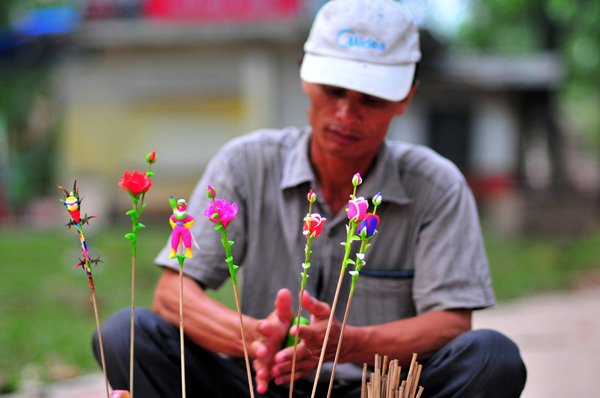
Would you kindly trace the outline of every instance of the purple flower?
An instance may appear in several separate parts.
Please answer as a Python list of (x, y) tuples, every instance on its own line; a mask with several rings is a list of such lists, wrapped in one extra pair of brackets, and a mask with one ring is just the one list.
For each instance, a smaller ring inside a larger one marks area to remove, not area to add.
[(378, 215), (372, 213), (368, 213), (363, 221), (358, 225), (356, 230), (358, 234), (364, 237), (370, 237), (374, 235), (377, 227), (380, 221), (380, 219)]

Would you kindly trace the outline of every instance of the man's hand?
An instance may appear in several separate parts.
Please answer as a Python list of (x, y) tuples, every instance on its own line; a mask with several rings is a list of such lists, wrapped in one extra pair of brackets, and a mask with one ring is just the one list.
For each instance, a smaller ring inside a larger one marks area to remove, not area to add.
[(259, 322), (258, 329), (262, 337), (252, 343), (252, 349), (255, 358), (253, 362), (253, 367), (256, 372), (256, 388), (259, 393), (263, 393), (267, 391), (269, 381), (273, 378), (271, 372), (271, 368), (274, 362), (274, 356), (281, 347), (287, 336), (288, 330), (294, 316), (292, 309), (292, 302), (290, 290), (282, 289), (277, 294), (274, 305), (275, 309), (267, 318)]
[[(305, 325), (295, 326), (290, 329), (290, 334), (295, 335), (298, 333), (299, 338), (302, 340), (297, 347), (295, 372), (294, 377), (296, 380), (301, 377), (308, 375), (316, 369), (321, 352), (322, 346), (325, 336), (327, 325), (331, 311), (329, 305), (314, 298), (305, 291), (302, 298), (303, 308), (311, 313), (311, 325)], [(289, 383), (291, 378), (291, 371), (293, 355), (293, 347), (287, 347), (278, 352), (275, 356), (271, 374), (276, 384)], [(340, 323), (334, 319), (329, 335), (325, 358), (327, 360), (333, 360), (335, 353), (340, 333), (341, 327)]]

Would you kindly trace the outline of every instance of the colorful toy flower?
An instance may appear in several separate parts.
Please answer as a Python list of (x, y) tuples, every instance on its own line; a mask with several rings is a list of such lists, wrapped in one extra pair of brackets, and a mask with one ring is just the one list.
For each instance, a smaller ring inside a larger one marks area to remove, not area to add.
[(97, 264), (101, 261), (99, 257), (92, 259), (89, 254), (88, 247), (84, 232), (83, 226), (96, 216), (87, 216), (81, 217), (81, 211), (80, 207), (82, 199), (80, 198), (76, 180), (73, 185), (73, 191), (68, 191), (61, 186), (57, 186), (65, 193), (65, 197), (62, 201), (70, 216), (70, 220), (66, 225), (70, 230), (72, 226), (78, 231), (82, 257), (79, 261), (73, 268), (82, 268), (86, 274), (90, 291), (90, 300), (94, 310), (99, 347), (107, 398), (109, 397), (109, 387), (106, 364), (103, 345), (103, 341), (99, 318), (93, 277), (92, 272), (92, 264)]
[[(223, 199), (214, 199), (204, 211), (204, 215), (212, 222), (219, 225), (219, 221), (223, 226), (223, 228), (227, 228), (230, 222), (234, 220), (237, 214), (238, 210), (238, 205), (235, 203), (230, 204), (227, 200)], [(213, 190), (214, 193), (214, 187)]]
[[(152, 186), (151, 175), (148, 175), (148, 173), (142, 173), (136, 170), (131, 173), (128, 169), (120, 180), (119, 178), (118, 185), (131, 195), (135, 197), (139, 197), (142, 193), (146, 193)], [(154, 163), (155, 159), (150, 164)]]
[(235, 243), (229, 239), (227, 233), (227, 227), (231, 221), (235, 220), (238, 210), (238, 206), (234, 203), (231, 204), (227, 201), (223, 199), (216, 199), (217, 193), (213, 186), (208, 185), (206, 192), (207, 196), (210, 200), (208, 207), (204, 210), (204, 214), (212, 223), (216, 224), (215, 229), (221, 233), (221, 243), (225, 251), (225, 260), (228, 266), (236, 305), (239, 318), (239, 322), (247, 374), (250, 397), (254, 398), (254, 389), (253, 385), (248, 351), (246, 346), (246, 342), (237, 281), (237, 270), (239, 266), (234, 264), (231, 246)]
[(355, 223), (360, 222), (364, 220), (366, 216), (369, 203), (362, 197), (355, 197), (348, 202), (347, 215), (350, 220)]
[(134, 387), (133, 383), (134, 367), (134, 323), (135, 291), (135, 268), (137, 252), (137, 234), (139, 230), (145, 228), (145, 225), (140, 222), (141, 216), (147, 205), (144, 202), (145, 194), (152, 186), (151, 178), (154, 174), (151, 170), (152, 164), (156, 162), (156, 152), (152, 151), (146, 155), (146, 160), (148, 167), (146, 172), (140, 172), (135, 169), (132, 173), (128, 170), (124, 173), (122, 178), (118, 180), (118, 185), (126, 192), (130, 195), (133, 207), (125, 213), (130, 217), (132, 225), (132, 231), (123, 236), (130, 241), (132, 263), (131, 295), (130, 358), (130, 393), (132, 398), (134, 397)]
[(360, 236), (366, 238), (372, 237), (375, 233), (380, 220), (379, 216), (373, 213), (367, 213), (366, 217), (357, 227), (356, 233)]
[[(301, 274), (302, 277), (299, 295), (297, 314), (291, 326), (302, 324), (303, 317), (301, 316), (302, 308), (302, 299), (306, 284), (309, 276), (308, 271), (311, 266), (310, 258), (312, 253), (311, 247), (313, 240), (321, 234), (326, 218), (321, 217), (319, 213), (312, 213), (313, 204), (317, 201), (317, 197), (314, 191), (310, 189), (307, 195), (307, 199), (309, 203), (308, 213), (303, 220), (303, 235), (305, 235), (307, 240), (305, 248), (305, 258), (302, 264), (303, 270)], [(297, 347), (299, 340), (297, 332), (294, 336), (288, 335), (288, 342), (293, 342), (293, 352), (292, 359), (291, 376), (289, 389), (291, 398), (293, 394), (296, 364), (297, 351)]]
[(366, 251), (370, 248), (371, 244), (369, 242), (376, 233), (376, 229), (380, 221), (379, 216), (375, 214), (379, 205), (381, 204), (382, 200), (381, 194), (379, 193), (373, 197), (372, 202), (374, 206), (372, 213), (368, 213), (363, 221), (358, 225), (356, 230), (361, 241), (361, 245), (359, 250), (356, 255), (355, 269), (349, 272), (352, 277), (351, 286), (346, 306), (344, 318), (341, 326), (339, 338), (330, 378), (329, 395), (332, 389), (336, 367), (340, 352), (344, 333), (353, 296), (355, 289), (356, 283), (360, 275), (360, 271), (366, 263), (365, 258)]
[(314, 214), (309, 214), (304, 218), (303, 233), (308, 238), (314, 238), (318, 237), (321, 233), (326, 220), (325, 218), (321, 217), (321, 215), (317, 213), (312, 213)]

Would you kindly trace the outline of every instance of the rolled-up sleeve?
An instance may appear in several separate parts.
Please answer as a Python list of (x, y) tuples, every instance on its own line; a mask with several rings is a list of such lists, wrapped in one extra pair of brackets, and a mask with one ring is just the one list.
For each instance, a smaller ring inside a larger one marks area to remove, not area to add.
[[(235, 156), (229, 147), (224, 147), (211, 160), (188, 201), (188, 213), (194, 217), (195, 222), (191, 229), (194, 240), (193, 258), (185, 260), (184, 273), (209, 288), (218, 288), (229, 276), (228, 267), (225, 261), (225, 254), (221, 242), (221, 233), (214, 230), (215, 225), (205, 217), (204, 211), (210, 203), (206, 194), (207, 186), (211, 185), (216, 189), (218, 198), (226, 199), (229, 203), (238, 203), (238, 213), (235, 220), (230, 223), (227, 229), (229, 239), (235, 242), (231, 249), (235, 262), (241, 261), (245, 242), (244, 223), (246, 218), (244, 212), (245, 206), (240, 204), (244, 199), (240, 192), (236, 177), (232, 171), (231, 161)], [(177, 270), (179, 266), (177, 260), (169, 258), (170, 243), (167, 244), (155, 259), (155, 264)]]
[(423, 220), (418, 236), (415, 257), (415, 274), (413, 293), (417, 314), (433, 310), (460, 309), (478, 309), (495, 305), (495, 298), (492, 287), (487, 258), (482, 238), (476, 206), (471, 192), (463, 180), (454, 184), (443, 192), (439, 192), (437, 199), (433, 201)]

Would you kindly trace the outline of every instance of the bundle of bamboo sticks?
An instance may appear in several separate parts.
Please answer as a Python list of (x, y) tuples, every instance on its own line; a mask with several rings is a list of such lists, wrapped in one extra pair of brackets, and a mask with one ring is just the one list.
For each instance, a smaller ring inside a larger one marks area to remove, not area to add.
[(361, 398), (421, 398), (424, 388), (418, 385), (418, 383), (423, 366), (416, 361), (417, 354), (414, 353), (412, 358), (407, 376), (405, 380), (400, 381), (402, 369), (398, 364), (398, 360), (388, 361), (387, 355), (383, 356), (383, 360), (379, 353), (375, 355), (374, 371), (370, 375), (369, 381), (367, 383), (367, 365), (363, 364)]

